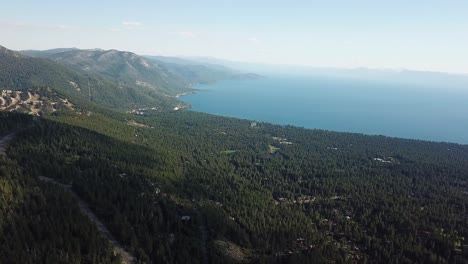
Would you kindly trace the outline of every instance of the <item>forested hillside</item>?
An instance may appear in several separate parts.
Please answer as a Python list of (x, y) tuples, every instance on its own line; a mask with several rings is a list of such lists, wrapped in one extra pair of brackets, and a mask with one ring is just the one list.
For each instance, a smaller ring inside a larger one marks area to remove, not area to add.
[(177, 103), (173, 98), (163, 96), (155, 90), (141, 88), (140, 90), (135, 86), (131, 86), (121, 85), (114, 81), (95, 74), (92, 72), (80, 72), (48, 59), (27, 57), (17, 52), (11, 51), (2, 47), (0, 50), (0, 89), (28, 92), (30, 89), (41, 88), (50, 88), (60, 93), (70, 100), (76, 102), (92, 103), (103, 106), (112, 107), (120, 109), (132, 109), (140, 106), (152, 106), (160, 109), (173, 108)]
[[(38, 179), (37, 174), (30, 174), (15, 160), (5, 157), (2, 152), (0, 156), (0, 224), (0, 263), (116, 263), (120, 263), (120, 256), (115, 256), (109, 243), (98, 234), (97, 229), (80, 211), (76, 202), (72, 197), (58, 187), (42, 183)], [(0, 114), (0, 140), (8, 133), (21, 133), (25, 127), (33, 127), (35, 123), (30, 116), (14, 115), (8, 115)]]
[(58, 49), (42, 51), (28, 51), (20, 52), (12, 51), (0, 46), (0, 89), (8, 91), (20, 91), (26, 94), (41, 89), (52, 90), (73, 103), (80, 105), (94, 105), (129, 111), (140, 109), (151, 109), (157, 111), (165, 111), (172, 110), (176, 107), (183, 108), (185, 104), (177, 100), (177, 95), (184, 93), (191, 92), (194, 85), (201, 83), (206, 83), (241, 76), (236, 72), (228, 69), (211, 66), (198, 65), (173, 64), (148, 59), (133, 53), (114, 50), (105, 51), (101, 50)]
[(468, 147), (454, 144), (436, 143), (278, 126), (262, 123), (252, 127), (249, 121), (188, 112), (157, 113), (144, 117), (107, 111), (90, 115), (64, 114), (33, 122), (30, 128), (19, 133), (15, 142), (8, 150), (9, 157), (23, 168), (25, 174), (34, 179), (41, 174), (71, 185), (78, 195), (89, 203), (113, 233), (141, 263), (227, 263), (249, 262), (272, 263), (312, 263), (325, 262), (348, 263), (467, 263), (468, 249), (465, 240), (468, 234), (466, 206), (468, 202)]
[[(191, 84), (216, 81), (223, 78), (255, 78), (259, 76), (238, 74), (225, 68), (187, 63), (180, 59), (145, 58), (129, 52), (69, 49), (26, 53), (43, 58), (28, 57), (20, 53), (0, 48), (0, 242), (0, 263), (119, 263), (122, 259), (112, 246), (118, 243), (140, 263), (468, 263), (468, 146), (298, 128), (185, 111), (176, 97), (179, 92), (190, 91)], [(82, 200), (117, 241), (112, 242), (78, 204)]]

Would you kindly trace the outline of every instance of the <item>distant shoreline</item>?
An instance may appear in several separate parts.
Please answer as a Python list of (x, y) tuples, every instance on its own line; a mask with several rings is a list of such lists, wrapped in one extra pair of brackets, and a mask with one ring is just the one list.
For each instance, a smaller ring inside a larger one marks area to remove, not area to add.
[(184, 92), (185, 93), (180, 93), (175, 96), (175, 98), (180, 98), (182, 96), (191, 95), (189, 94), (193, 94), (198, 90), (192, 89), (192, 91)]
[[(184, 104), (190, 105), (187, 110), (243, 119), (256, 120), (280, 125), (284, 125), (341, 132), (358, 133), (436, 142), (449, 142), (464, 145), (468, 144), (468, 136), (456, 131), (467, 131), (468, 125), (462, 121), (462, 116), (455, 111), (461, 108), (464, 101), (455, 94), (445, 94), (440, 90), (425, 90), (426, 95), (421, 98), (421, 88), (417, 86), (408, 88), (399, 84), (383, 82), (371, 83), (364, 81), (321, 78), (298, 78), (294, 77), (269, 78), (247, 84), (234, 81), (227, 81), (211, 84), (216, 86), (197, 86), (206, 89), (212, 93), (191, 97), (181, 98)], [(425, 105), (429, 103), (442, 105), (448, 108), (443, 116), (434, 115), (436, 109), (418, 107), (412, 103), (412, 99), (425, 100), (419, 103)], [(436, 98), (451, 98), (450, 106), (444, 101)], [(437, 124), (442, 122), (450, 131), (441, 128)], [(404, 106), (396, 109), (395, 105)], [(386, 96), (381, 96), (383, 90)], [(379, 89), (373, 89), (378, 85)]]

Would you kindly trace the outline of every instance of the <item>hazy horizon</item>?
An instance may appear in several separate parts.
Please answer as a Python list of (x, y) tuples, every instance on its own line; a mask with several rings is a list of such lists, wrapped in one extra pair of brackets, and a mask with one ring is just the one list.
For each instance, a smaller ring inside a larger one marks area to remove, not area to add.
[(427, 71), (468, 74), (468, 35), (465, 30), (468, 26), (468, 3), (461, 1), (427, 1), (423, 3), (400, 1), (388, 3), (377, 3), (370, 1), (359, 1), (351, 3), (340, 1), (323, 2), (313, 1), (299, 1), (293, 4), (268, 2), (264, 1), (227, 3), (216, 1), (199, 1), (196, 6), (178, 1), (164, 2), (140, 1), (137, 6), (133, 3), (117, 3), (110, 1), (84, 1), (70, 6), (60, 0), (40, 1), (19, 1), (3, 3), (6, 12), (0, 19), (0, 34), (7, 37), (0, 43), (8, 48), (16, 50), (42, 50), (60, 47), (77, 47), (81, 49), (92, 49), (96, 48), (124, 50), (144, 55), (157, 55), (183, 57), (212, 57), (227, 60), (274, 65), (291, 65), (326, 68), (360, 68)]
[(468, 77), (468, 73), (460, 72), (448, 72), (433, 70), (426, 70), (403, 68), (374, 68), (362, 66), (350, 67), (317, 66), (313, 65), (290, 64), (259, 62), (253, 62), (236, 60), (209, 56), (199, 56), (177, 55), (151, 54), (140, 54), (131, 50), (103, 49), (98, 47), (92, 48), (82, 48), (74, 46), (72, 47), (56, 47), (44, 49), (24, 49), (18, 50), (9, 48), (0, 44), (0, 45), (8, 49), (20, 52), (35, 51), (44, 51), (64, 49), (91, 50), (99, 50), (106, 51), (115, 50), (134, 53), (140, 56), (147, 57), (156, 57), (177, 58), (223, 65), (229, 63), (244, 65), (254, 65), (258, 67), (284, 67), (308, 69), (331, 70), (368, 70), (385, 72), (390, 73), (415, 72), (441, 74), (445, 74), (455, 76)]

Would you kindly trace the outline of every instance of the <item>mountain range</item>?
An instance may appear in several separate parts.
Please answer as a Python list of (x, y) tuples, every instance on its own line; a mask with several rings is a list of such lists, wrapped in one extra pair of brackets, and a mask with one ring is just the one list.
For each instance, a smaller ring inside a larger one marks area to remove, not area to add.
[[(225, 79), (236, 78), (249, 78), (253, 76), (218, 65), (202, 63), (195, 63), (185, 60), (171, 61), (158, 57), (144, 57), (131, 52), (124, 51), (95, 49), (91, 50), (82, 50), (75, 48), (63, 48), (40, 51), (39, 50), (13, 51), (0, 46), (0, 89), (22, 91), (25, 95), (27, 91), (37, 92), (42, 89), (51, 89), (72, 101), (77, 101), (85, 105), (93, 105), (126, 110), (149, 108), (161, 111), (170, 110), (178, 106), (187, 107), (176, 99), (177, 95), (193, 91), (193, 86), (204, 83), (209, 83)], [(18, 109), (16, 106), (10, 109)]]
[(468, 146), (300, 128), (226, 117), (191, 111), (173, 111), (185, 107), (177, 99), (177, 94), (194, 91), (194, 85), (235, 78), (259, 78), (256, 74), (224, 65), (187, 58), (144, 56), (125, 51), (64, 49), (19, 52), (0, 47), (0, 245), (0, 263), (247, 263), (468, 263)]

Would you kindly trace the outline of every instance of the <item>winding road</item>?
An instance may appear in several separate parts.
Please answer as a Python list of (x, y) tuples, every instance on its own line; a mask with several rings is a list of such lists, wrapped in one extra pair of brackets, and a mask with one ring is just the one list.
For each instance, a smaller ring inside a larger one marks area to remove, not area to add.
[(62, 184), (50, 178), (39, 176), (39, 178), (41, 181), (55, 184), (68, 191), (78, 202), (79, 207), (82, 213), (86, 215), (93, 223), (95, 223), (99, 231), (103, 236), (105, 238), (113, 245), (114, 251), (122, 256), (122, 263), (126, 264), (130, 264), (134, 263), (135, 258), (123, 248), (120, 244), (112, 235), (106, 227), (98, 218), (92, 211), (86, 202), (85, 202), (72, 190), (71, 185)]
[(201, 247), (202, 259), (202, 263), (206, 264), (209, 263), (208, 260), (207, 241), (208, 237), (208, 233), (203, 219), (200, 214), (198, 210), (197, 209), (197, 213), (199, 217), (200, 221), (199, 229), (201, 236), (201, 240), (202, 244)]
[[(123, 264), (130, 264), (135, 263), (135, 258), (122, 247), (118, 242), (112, 235), (106, 227), (91, 210), (87, 203), (86, 203), (72, 190), (70, 185), (61, 184), (50, 178), (39, 176), (39, 180), (50, 183), (55, 184), (68, 191), (78, 202), (79, 207), (82, 213), (86, 215), (93, 223), (95, 223), (99, 231), (103, 237), (110, 241), (114, 248), (114, 252), (115, 252), (121, 255)], [(0, 139), (0, 156), (6, 156), (6, 150), (9, 144), (15, 137), (15, 133), (11, 133), (6, 135)]]
[(9, 134), (0, 139), (0, 156), (6, 156), (6, 150), (8, 146), (9, 143), (14, 139), (15, 133), (10, 133), (12, 134)]

